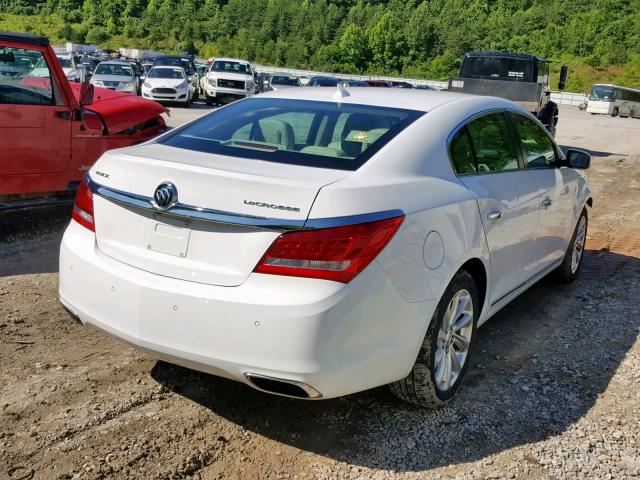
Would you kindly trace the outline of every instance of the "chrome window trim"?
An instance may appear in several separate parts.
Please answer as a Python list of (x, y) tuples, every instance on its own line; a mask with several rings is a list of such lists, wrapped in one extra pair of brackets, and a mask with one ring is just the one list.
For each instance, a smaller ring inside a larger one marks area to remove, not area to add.
[(198, 220), (207, 222), (281, 231), (327, 228), (377, 221), (404, 215), (403, 211), (398, 209), (380, 212), (339, 217), (314, 219), (294, 220), (254, 216), (223, 211), (189, 205), (178, 202), (167, 210), (159, 210), (153, 206), (153, 198), (146, 196), (130, 193), (104, 186), (94, 181), (88, 174), (86, 178), (89, 189), (95, 194), (115, 203), (156, 213), (176, 218), (190, 220)]

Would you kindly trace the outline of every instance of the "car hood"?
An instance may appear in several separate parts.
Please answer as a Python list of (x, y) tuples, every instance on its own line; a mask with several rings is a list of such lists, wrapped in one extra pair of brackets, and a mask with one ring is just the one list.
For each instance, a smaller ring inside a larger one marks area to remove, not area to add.
[(92, 77), (92, 81), (99, 81), (120, 82), (131, 82), (135, 80), (135, 78), (134, 77), (126, 76), (104, 75), (98, 74), (100, 75), (93, 75)]
[[(156, 102), (133, 95), (101, 88), (95, 86), (93, 103), (86, 108), (98, 114), (103, 120), (110, 134), (114, 134), (145, 122), (163, 113), (167, 113), (165, 107)], [(81, 83), (70, 83), (70, 85), (75, 97), (78, 101), (80, 91)]]
[(146, 78), (146, 82), (154, 87), (158, 87), (162, 88), (164, 87), (173, 88), (182, 83), (187, 79), (179, 79), (157, 78)]
[(207, 74), (211, 77), (224, 79), (237, 80), (245, 81), (249, 79), (253, 79), (253, 76), (246, 74), (230, 72), (224, 72), (212, 71)]

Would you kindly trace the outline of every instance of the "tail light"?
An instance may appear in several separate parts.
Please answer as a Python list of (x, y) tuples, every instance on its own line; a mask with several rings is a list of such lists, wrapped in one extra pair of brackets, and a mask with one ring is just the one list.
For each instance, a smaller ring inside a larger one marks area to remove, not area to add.
[(336, 227), (290, 232), (280, 235), (269, 248), (254, 270), (257, 273), (324, 279), (345, 283), (349, 282), (370, 264), (392, 238), (404, 219), (404, 215), (372, 222)]
[(76, 194), (72, 215), (73, 220), (95, 233), (94, 215), (93, 194), (89, 188), (86, 176), (82, 181)]

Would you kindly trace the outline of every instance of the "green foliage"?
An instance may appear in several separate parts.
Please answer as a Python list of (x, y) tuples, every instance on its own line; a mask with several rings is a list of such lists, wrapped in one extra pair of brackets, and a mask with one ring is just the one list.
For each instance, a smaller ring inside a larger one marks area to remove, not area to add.
[(640, 1), (635, 0), (85, 0), (0, 0), (0, 29), (35, 32), (49, 36), (55, 43), (65, 41), (94, 43), (109, 48), (124, 46), (181, 52), (194, 50), (201, 57), (221, 55), (244, 57), (257, 63), (350, 73), (389, 74), (444, 79), (457, 71), (461, 54), (469, 50), (504, 50), (536, 54), (553, 60), (568, 62), (572, 69), (568, 89), (586, 90), (593, 81), (616, 81), (632, 86), (640, 86)]

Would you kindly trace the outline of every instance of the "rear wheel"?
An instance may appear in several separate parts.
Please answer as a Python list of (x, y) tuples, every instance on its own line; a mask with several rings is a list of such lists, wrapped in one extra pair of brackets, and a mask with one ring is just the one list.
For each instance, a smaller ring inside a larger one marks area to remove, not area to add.
[(414, 365), (408, 376), (389, 385), (392, 392), (402, 400), (421, 406), (432, 408), (443, 405), (453, 398), (459, 388), (468, 366), (476, 329), (479, 307), (477, 287), (471, 275), (465, 271), (458, 271), (442, 297), (434, 314)]
[(588, 216), (586, 208), (584, 208), (579, 218), (575, 229), (562, 263), (553, 273), (553, 278), (561, 283), (570, 283), (575, 280), (581, 268), (584, 249), (586, 242), (587, 229), (588, 225)]

